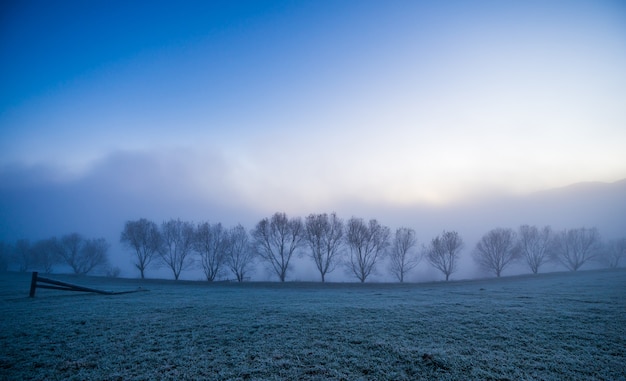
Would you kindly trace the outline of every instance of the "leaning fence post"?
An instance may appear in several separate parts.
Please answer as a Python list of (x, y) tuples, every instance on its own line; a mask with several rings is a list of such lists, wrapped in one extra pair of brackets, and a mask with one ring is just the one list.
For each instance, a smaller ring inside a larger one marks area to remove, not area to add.
[(35, 296), (35, 293), (37, 284), (38, 272), (33, 272), (32, 275), (29, 298), (30, 296), (31, 298)]

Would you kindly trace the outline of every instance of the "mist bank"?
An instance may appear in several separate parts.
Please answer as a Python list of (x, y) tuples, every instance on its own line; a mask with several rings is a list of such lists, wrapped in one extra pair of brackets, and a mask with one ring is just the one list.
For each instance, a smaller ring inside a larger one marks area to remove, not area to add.
[[(239, 203), (236, 194), (231, 197), (217, 190), (210, 196), (193, 191), (187, 178), (174, 176), (175, 169), (164, 178), (162, 172), (134, 182), (128, 173), (136, 173), (150, 166), (149, 162), (121, 174), (113, 170), (122, 164), (101, 168), (84, 176), (61, 179), (42, 168), (4, 170), (0, 174), (0, 240), (11, 242), (23, 238), (35, 240), (77, 232), (88, 237), (104, 237), (111, 245), (109, 253), (112, 264), (121, 268), (121, 276), (131, 277), (138, 276), (132, 265), (132, 253), (118, 243), (125, 221), (146, 218), (158, 223), (173, 218), (196, 222), (208, 221), (230, 227), (239, 223), (251, 230), (257, 222), (279, 210), (270, 211), (265, 205), (251, 207), (243, 202)], [(475, 277), (481, 275), (471, 259), (471, 252), (481, 236), (493, 228), (500, 227), (517, 229), (522, 224), (542, 226), (549, 225), (556, 231), (568, 228), (596, 227), (604, 239), (620, 238), (626, 236), (626, 179), (611, 183), (589, 182), (523, 195), (496, 195), (439, 206), (422, 204), (400, 206), (387, 203), (359, 202), (361, 195), (327, 206), (326, 210), (286, 210), (290, 217), (305, 217), (310, 213), (329, 213), (335, 211), (343, 220), (355, 216), (367, 220), (373, 218), (394, 230), (399, 227), (415, 228), (419, 245), (425, 244), (444, 230), (458, 231), (465, 243), (456, 279)], [(295, 259), (289, 280), (317, 280), (317, 275), (309, 257)], [(410, 280), (432, 280), (434, 272), (423, 262), (417, 269)], [(331, 281), (353, 280), (341, 268), (328, 276)], [(258, 280), (270, 280), (274, 277), (259, 265), (254, 277)], [(155, 269), (150, 276), (170, 277), (165, 269)], [(191, 271), (182, 278), (201, 279), (201, 272)], [(374, 274), (372, 281), (391, 280), (384, 274)]]

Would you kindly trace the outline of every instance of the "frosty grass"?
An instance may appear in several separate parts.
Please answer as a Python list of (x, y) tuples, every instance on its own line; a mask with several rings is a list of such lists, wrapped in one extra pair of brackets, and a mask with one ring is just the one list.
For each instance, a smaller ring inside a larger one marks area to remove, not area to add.
[(416, 284), (344, 284), (288, 283), (209, 284), (200, 282), (147, 281), (54, 275), (48, 277), (87, 286), (110, 290), (146, 288), (149, 292), (109, 296), (38, 289), (36, 298), (27, 298), (31, 274), (0, 274), (0, 379), (7, 380), (421, 380), (626, 380), (626, 268), (621, 270), (549, 274), (486, 280)]

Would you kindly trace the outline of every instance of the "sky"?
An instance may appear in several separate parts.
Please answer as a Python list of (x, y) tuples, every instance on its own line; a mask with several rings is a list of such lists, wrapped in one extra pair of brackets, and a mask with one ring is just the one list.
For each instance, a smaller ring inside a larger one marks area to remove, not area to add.
[(102, 210), (115, 215), (91, 230), (95, 233), (145, 215), (157, 220), (172, 217), (219, 220), (231, 223), (256, 220), (279, 210), (298, 215), (336, 210), (358, 215), (376, 207), (396, 208), (443, 206), (493, 195), (521, 195), (582, 182), (613, 182), (626, 178), (626, 5), (620, 1), (245, 1), (27, 1), (3, 1), (0, 10), (0, 188), (5, 194), (2, 235), (43, 235), (63, 229), (90, 229)]

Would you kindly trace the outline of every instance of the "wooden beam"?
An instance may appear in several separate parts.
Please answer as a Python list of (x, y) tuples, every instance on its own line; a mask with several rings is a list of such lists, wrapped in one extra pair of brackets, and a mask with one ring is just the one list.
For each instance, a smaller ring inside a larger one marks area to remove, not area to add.
[(36, 287), (37, 287), (38, 272), (33, 272), (32, 274), (30, 290), (29, 297), (31, 297), (31, 298), (35, 296)]
[[(136, 290), (122, 291), (117, 292), (111, 291), (107, 291), (75, 285), (73, 284), (50, 279), (49, 278), (39, 277), (37, 272), (33, 272), (32, 278), (31, 280), (30, 297), (34, 297), (36, 288), (53, 289), (58, 290), (82, 292), (89, 292), (107, 295), (116, 295), (145, 291), (149, 291), (140, 287)], [(40, 282), (46, 284), (37, 284)]]

